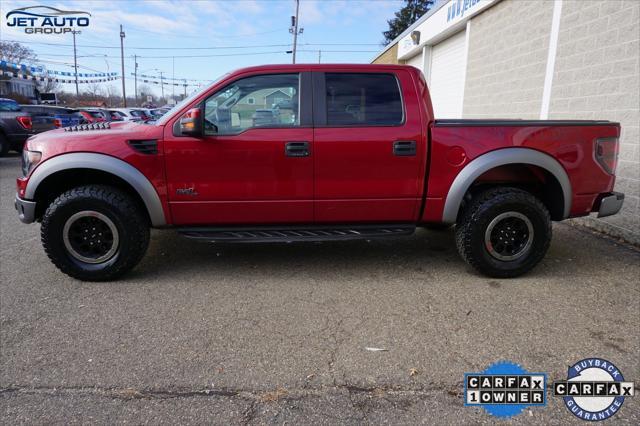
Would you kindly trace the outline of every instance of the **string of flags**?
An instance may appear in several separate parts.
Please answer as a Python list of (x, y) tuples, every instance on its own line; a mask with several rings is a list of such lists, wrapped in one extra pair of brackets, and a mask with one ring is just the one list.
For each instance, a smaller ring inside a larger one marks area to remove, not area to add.
[[(30, 72), (33, 74), (44, 74), (66, 76), (75, 77), (75, 72), (60, 71), (54, 70), (48, 70), (41, 66), (35, 66), (8, 62), (4, 60), (0, 60), (0, 68), (8, 68), (25, 72)], [(78, 73), (78, 77), (82, 78), (101, 77), (111, 77), (119, 75), (117, 72), (110, 72), (106, 73), (102, 72), (96, 73)]]
[[(153, 79), (159, 78), (155, 76), (141, 75), (139, 73), (138, 77), (143, 77), (140, 81), (143, 83), (147, 83), (159, 85), (161, 84), (165, 86), (182, 86), (184, 87), (189, 86), (193, 86), (193, 84), (187, 84), (185, 79), (181, 79), (182, 83), (176, 83), (166, 82), (164, 78), (160, 81), (156, 80), (148, 80), (148, 78), (155, 78)], [(137, 74), (131, 73), (132, 76), (135, 76)], [(173, 80), (177, 80), (179, 79), (175, 79)]]
[[(168, 80), (185, 82), (188, 81), (193, 81), (197, 82), (202, 81), (208, 81), (206, 80), (189, 79), (181, 78), (177, 78), (163, 77), (162, 80)], [(153, 75), (137, 74), (138, 77), (152, 79), (156, 79), (160, 78), (156, 75)], [(135, 73), (131, 73), (132, 77), (133, 76), (137, 75)]]
[[(0, 60), (0, 75), (5, 75), (26, 80), (41, 81), (54, 81), (60, 83), (75, 83), (76, 73), (72, 71), (62, 71), (45, 69), (44, 67), (9, 62), (4, 60)], [(77, 83), (82, 84), (111, 81), (120, 79), (117, 72), (99, 72), (95, 73), (77, 73), (78, 80)], [(158, 76), (142, 75), (138, 74), (138, 77), (142, 77), (141, 82), (158, 85), (187, 87), (190, 86), (199, 86), (196, 84), (187, 84), (187, 81), (197, 81), (199, 80), (174, 78), (164, 78), (160, 81), (157, 80)], [(174, 82), (174, 83), (164, 80), (180, 81), (180, 83)], [(62, 77), (71, 77), (70, 79)], [(136, 74), (131, 73), (132, 76)]]
[[(4, 75), (12, 77), (26, 80), (30, 80), (43, 82), (48, 81), (54, 81), (58, 83), (75, 83), (75, 77), (71, 79), (65, 79), (53, 76), (45, 75), (34, 75), (24, 74), (17, 72), (2, 70), (0, 70), (0, 75)], [(92, 79), (79, 79), (77, 83), (81, 84), (103, 82), (115, 80), (119, 80), (119, 77), (104, 77), (106, 78)]]

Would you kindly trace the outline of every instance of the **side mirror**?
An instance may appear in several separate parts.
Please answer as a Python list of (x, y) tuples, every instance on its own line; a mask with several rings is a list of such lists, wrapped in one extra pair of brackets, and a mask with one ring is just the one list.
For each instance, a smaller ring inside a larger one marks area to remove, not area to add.
[(192, 108), (185, 113), (180, 119), (180, 131), (182, 135), (186, 135), (196, 137), (203, 137), (203, 122), (200, 108)]

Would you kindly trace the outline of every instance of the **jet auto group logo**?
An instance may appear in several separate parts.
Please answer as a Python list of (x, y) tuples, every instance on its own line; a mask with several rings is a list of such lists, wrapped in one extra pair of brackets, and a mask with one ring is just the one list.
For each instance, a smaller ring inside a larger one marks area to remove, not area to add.
[(6, 24), (8, 27), (24, 29), (25, 34), (63, 34), (72, 32), (74, 27), (89, 27), (91, 13), (82, 11), (67, 11), (47, 6), (32, 6), (12, 10), (6, 14)]

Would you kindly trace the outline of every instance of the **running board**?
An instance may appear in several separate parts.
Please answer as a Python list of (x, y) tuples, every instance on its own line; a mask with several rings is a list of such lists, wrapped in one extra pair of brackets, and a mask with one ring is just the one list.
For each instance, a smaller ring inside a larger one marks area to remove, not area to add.
[(379, 225), (342, 226), (304, 226), (294, 227), (280, 226), (244, 227), (209, 228), (205, 227), (179, 228), (178, 232), (184, 237), (211, 242), (283, 242), (306, 241), (324, 241), (370, 239), (414, 234), (416, 228), (415, 224), (381, 224)]

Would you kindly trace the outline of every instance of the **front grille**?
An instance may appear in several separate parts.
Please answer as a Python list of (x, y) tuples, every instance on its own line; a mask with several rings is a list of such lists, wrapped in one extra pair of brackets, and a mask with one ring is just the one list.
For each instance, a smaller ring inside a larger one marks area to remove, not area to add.
[(135, 150), (140, 153), (150, 155), (154, 155), (158, 153), (157, 146), (157, 140), (132, 140), (128, 141), (129, 145)]

